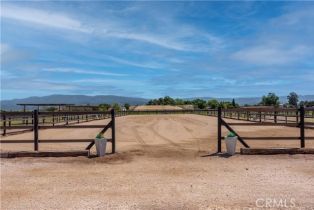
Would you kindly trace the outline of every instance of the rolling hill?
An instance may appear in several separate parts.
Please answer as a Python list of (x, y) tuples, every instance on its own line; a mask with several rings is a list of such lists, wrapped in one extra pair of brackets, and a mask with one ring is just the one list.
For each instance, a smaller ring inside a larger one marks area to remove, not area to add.
[(30, 97), (22, 99), (2, 100), (1, 103), (1, 109), (4, 110), (17, 110), (21, 109), (21, 107), (15, 104), (22, 103), (53, 103), (51, 104), (60, 103), (67, 103), (79, 105), (97, 105), (102, 103), (106, 103), (110, 104), (117, 103), (121, 104), (128, 103), (131, 105), (139, 105), (146, 104), (148, 100), (149, 99), (131, 97), (127, 97), (110, 95), (98, 95), (94, 96), (80, 95), (48, 95), (50, 96), (36, 97)]

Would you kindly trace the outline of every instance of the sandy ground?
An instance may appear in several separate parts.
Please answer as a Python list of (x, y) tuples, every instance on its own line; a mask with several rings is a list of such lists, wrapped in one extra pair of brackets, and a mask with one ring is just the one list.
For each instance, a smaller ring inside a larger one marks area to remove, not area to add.
[(142, 106), (137, 106), (133, 109), (136, 111), (152, 110), (181, 110), (182, 108), (177, 106), (165, 105), (140, 105)]
[[(132, 116), (120, 117), (116, 119), (117, 131), (117, 154), (99, 158), (29, 158), (1, 159), (1, 209), (164, 209), (242, 209), (246, 207), (266, 207), (267, 198), (269, 207), (275, 207), (275, 201), (284, 201), (288, 207), (294, 205), (307, 209), (314, 209), (314, 155), (243, 156), (237, 155), (228, 158), (223, 156), (209, 155), (216, 151), (216, 137), (217, 131), (216, 118), (196, 115), (148, 115), (146, 116)], [(242, 136), (290, 136), (298, 136), (299, 130), (295, 128), (279, 127), (251, 127), (234, 127)], [(75, 138), (93, 138), (99, 129), (60, 129), (56, 130), (40, 130), (40, 139)], [(271, 141), (247, 141), (251, 147), (299, 147), (299, 141)], [(40, 144), (40, 150), (85, 149), (86, 143), (73, 143), (71, 144)], [(7, 145), (1, 145), (1, 151), (24, 150), (32, 150), (32, 145)], [(5, 137), (4, 139), (32, 139), (32, 132)], [(88, 124), (106, 124), (106, 120), (89, 122)], [(314, 141), (307, 141), (305, 146), (314, 148)], [(314, 136), (314, 130), (307, 130), (305, 135)], [(287, 209), (280, 205), (281, 209)]]

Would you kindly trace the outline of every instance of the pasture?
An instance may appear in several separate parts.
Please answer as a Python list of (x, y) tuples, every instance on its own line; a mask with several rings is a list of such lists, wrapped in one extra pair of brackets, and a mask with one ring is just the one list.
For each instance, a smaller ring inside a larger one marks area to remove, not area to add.
[[(117, 153), (100, 158), (77, 157), (73, 158), (27, 158), (1, 159), (1, 209), (33, 209), (37, 208), (54, 209), (75, 209), (102, 208), (133, 209), (182, 209), (208, 209), (220, 208), (231, 209), (247, 207), (256, 207), (256, 200), (260, 198), (280, 198), (295, 199), (296, 205), (309, 208), (313, 206), (314, 188), (314, 155), (244, 156), (237, 155), (228, 158), (209, 154), (217, 152), (217, 118), (206, 116), (190, 114), (161, 114), (159, 115), (132, 115), (116, 118)], [(260, 126), (240, 127), (233, 126), (239, 134), (245, 136), (299, 136), (299, 128), (281, 126)], [(45, 139), (58, 139), (93, 138), (101, 129), (97, 128), (83, 129), (67, 129), (40, 130), (39, 137)], [(263, 140), (246, 141), (253, 147), (299, 147), (300, 143), (296, 140), (267, 141)], [(87, 143), (75, 143), (51, 144), (40, 144), (40, 150), (84, 149)], [(1, 144), (1, 151), (33, 151), (33, 144)], [(33, 139), (33, 132), (19, 134), (2, 137), (3, 140), (18, 139)], [(81, 123), (89, 125), (107, 124), (109, 119)], [(305, 135), (314, 136), (314, 129), (307, 129)], [(306, 142), (306, 147), (314, 148), (314, 140)], [(239, 121), (232, 119), (225, 119), (230, 123)], [(227, 131), (223, 128), (222, 132), (225, 136)], [(226, 150), (223, 143), (222, 151)], [(238, 149), (243, 145), (238, 144)]]

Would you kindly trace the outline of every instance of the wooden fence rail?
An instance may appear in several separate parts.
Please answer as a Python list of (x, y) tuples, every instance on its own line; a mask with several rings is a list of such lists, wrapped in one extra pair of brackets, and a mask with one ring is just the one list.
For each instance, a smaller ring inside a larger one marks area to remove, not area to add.
[[(74, 129), (103, 128), (100, 133), (105, 133), (111, 127), (111, 139), (106, 139), (112, 143), (112, 153), (115, 153), (116, 143), (115, 136), (115, 119), (116, 115), (114, 109), (109, 112), (64, 112), (60, 113), (50, 112), (38, 112), (38, 110), (34, 110), (33, 112), (25, 114), (7, 113), (1, 113), (3, 121), (3, 125), (1, 127), (3, 130), (3, 134), (5, 135), (7, 129), (32, 129), (33, 133), (33, 140), (1, 140), (0, 143), (34, 143), (34, 151), (39, 151), (39, 143), (71, 143), (88, 142), (90, 143), (88, 147), (85, 148), (88, 150), (94, 145), (94, 139), (52, 139), (54, 140), (46, 139), (39, 139), (39, 129)], [(86, 115), (92, 115), (90, 114), (97, 115), (108, 116), (111, 118), (110, 122), (106, 125), (71, 125), (67, 124), (59, 125), (54, 124), (48, 125), (41, 125), (40, 122), (41, 116), (49, 117), (58, 115), (67, 116), (71, 115), (76, 117), (83, 114)], [(6, 120), (8, 116), (32, 116), (32, 125), (27, 125), (23, 126), (19, 125), (14, 125), (8, 126), (6, 125), (7, 121)]]
[[(217, 142), (217, 152), (220, 153), (221, 151), (221, 140), (225, 138), (222, 135), (222, 127), (224, 126), (228, 130), (238, 136), (238, 139), (242, 145), (246, 148), (250, 148), (248, 144), (246, 143), (245, 139), (250, 140), (300, 140), (300, 147), (303, 148), (305, 147), (305, 140), (314, 140), (314, 137), (309, 136), (305, 136), (305, 128), (314, 128), (312, 127), (307, 127), (304, 125), (313, 125), (313, 122), (305, 122), (306, 117), (305, 114), (306, 111), (313, 111), (314, 109), (311, 108), (309, 109), (302, 106), (298, 110), (292, 109), (287, 110), (291, 112), (296, 112), (296, 116), (298, 116), (298, 120), (296, 121), (282, 123), (278, 123), (278, 120), (274, 119), (274, 122), (263, 122), (260, 117), (258, 121), (254, 121), (249, 123), (240, 123), (236, 122), (228, 123), (222, 118), (236, 119), (239, 120), (239, 117), (235, 118), (231, 117), (226, 117), (225, 113), (236, 113), (243, 112), (243, 109), (225, 110), (218, 108), (217, 123), (218, 123)], [(299, 128), (299, 136), (297, 137), (288, 136), (278, 137), (243, 137), (238, 134), (231, 126), (290, 126)], [(272, 109), (274, 116), (278, 116), (276, 111), (282, 111), (286, 109)], [(265, 111), (270, 112), (270, 109), (268, 109), (263, 111)], [(259, 112), (259, 116), (261, 116), (261, 112)], [(248, 111), (247, 115), (251, 114)], [(246, 121), (250, 121), (249, 119)]]
[[(38, 117), (38, 121), (39, 129), (47, 128), (47, 126), (52, 126), (56, 128), (62, 127), (64, 125), (68, 125), (68, 126), (96, 120), (106, 119), (110, 118), (110, 112), (40, 112), (40, 115)], [(17, 134), (22, 132), (33, 131), (34, 121), (34, 112), (1, 112), (1, 125), (2, 135), (13, 134)], [(11, 130), (11, 132), (7, 132), (7, 130)]]
[[(7, 130), (21, 130), (26, 129), (34, 133), (34, 140), (1, 140), (0, 143), (33, 143), (35, 152), (39, 150), (39, 144), (44, 143), (60, 143), (87, 142), (91, 143), (86, 148), (88, 151), (94, 144), (94, 139), (61, 139), (49, 140), (39, 139), (38, 134), (40, 129), (73, 129), (96, 128), (103, 128), (101, 132), (104, 133), (111, 128), (112, 132), (112, 138), (108, 140), (112, 145), (112, 153), (114, 153), (116, 148), (115, 141), (115, 117), (130, 115), (155, 114), (194, 114), (217, 117), (218, 121), (218, 152), (221, 152), (221, 140), (223, 139), (221, 129), (223, 125), (230, 131), (234, 132), (239, 138), (240, 143), (247, 148), (249, 147), (245, 140), (287, 140), (285, 139), (295, 140), (299, 139), (301, 148), (305, 147), (305, 140), (312, 140), (314, 137), (305, 136), (304, 130), (308, 128), (314, 128), (314, 108), (306, 108), (302, 107), (299, 109), (267, 108), (255, 109), (242, 108), (228, 109), (219, 109), (179, 110), (165, 110), (123, 111), (97, 112), (93, 111), (87, 112), (38, 112), (38, 109), (31, 112), (2, 112), (1, 116), (3, 135), (7, 135)], [(291, 126), (300, 128), (299, 137), (242, 137), (230, 126)], [(106, 125), (79, 125), (79, 123), (94, 120), (106, 119), (111, 117), (111, 121)], [(224, 119), (232, 119), (246, 121), (241, 123), (237, 122), (227, 123)], [(306, 121), (306, 118), (313, 121)]]

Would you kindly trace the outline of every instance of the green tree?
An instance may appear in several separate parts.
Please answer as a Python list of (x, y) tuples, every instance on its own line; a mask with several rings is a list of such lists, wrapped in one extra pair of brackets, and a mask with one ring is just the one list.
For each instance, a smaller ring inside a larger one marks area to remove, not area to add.
[(118, 103), (114, 103), (112, 106), (112, 108), (116, 111), (120, 111), (121, 109), (120, 105)]
[(149, 100), (146, 105), (153, 105), (153, 100)]
[(314, 107), (314, 101), (301, 101), (300, 104), (301, 106), (308, 107)]
[(196, 99), (192, 101), (193, 105), (199, 109), (205, 109), (207, 104), (205, 100), (200, 99)]
[(54, 112), (58, 110), (56, 107), (48, 107), (46, 110), (50, 112)]
[(267, 106), (278, 106), (280, 102), (279, 101), (279, 97), (274, 93), (268, 93), (268, 94), (266, 97), (265, 94), (262, 98), (262, 100), (260, 104)]
[(297, 93), (293, 92), (291, 92), (287, 97), (289, 105), (296, 107), (297, 107), (299, 99), (299, 95), (298, 97)]
[(215, 99), (210, 99), (212, 100), (208, 100), (207, 105), (210, 107), (208, 108), (214, 109), (218, 108), (219, 104), (219, 102)]
[(224, 109), (227, 109), (234, 108), (232, 104), (233, 103), (226, 101), (228, 102), (223, 101), (219, 103), (219, 106)]
[(232, 105), (233, 107), (237, 107), (236, 102), (235, 104), (235, 99), (232, 99)]
[(185, 101), (181, 99), (177, 99), (179, 98), (175, 99), (175, 105), (184, 105)]
[(157, 101), (157, 104), (155, 105), (164, 105), (164, 99), (163, 98), (159, 98)]
[(124, 106), (126, 110), (129, 110), (130, 106), (130, 104), (126, 103), (125, 102)]
[(164, 106), (165, 105), (175, 105), (175, 100), (172, 98), (168, 96), (165, 96), (163, 99)]
[(103, 103), (105, 104), (99, 104), (98, 106), (100, 111), (108, 111), (111, 107), (111, 105), (109, 104)]

